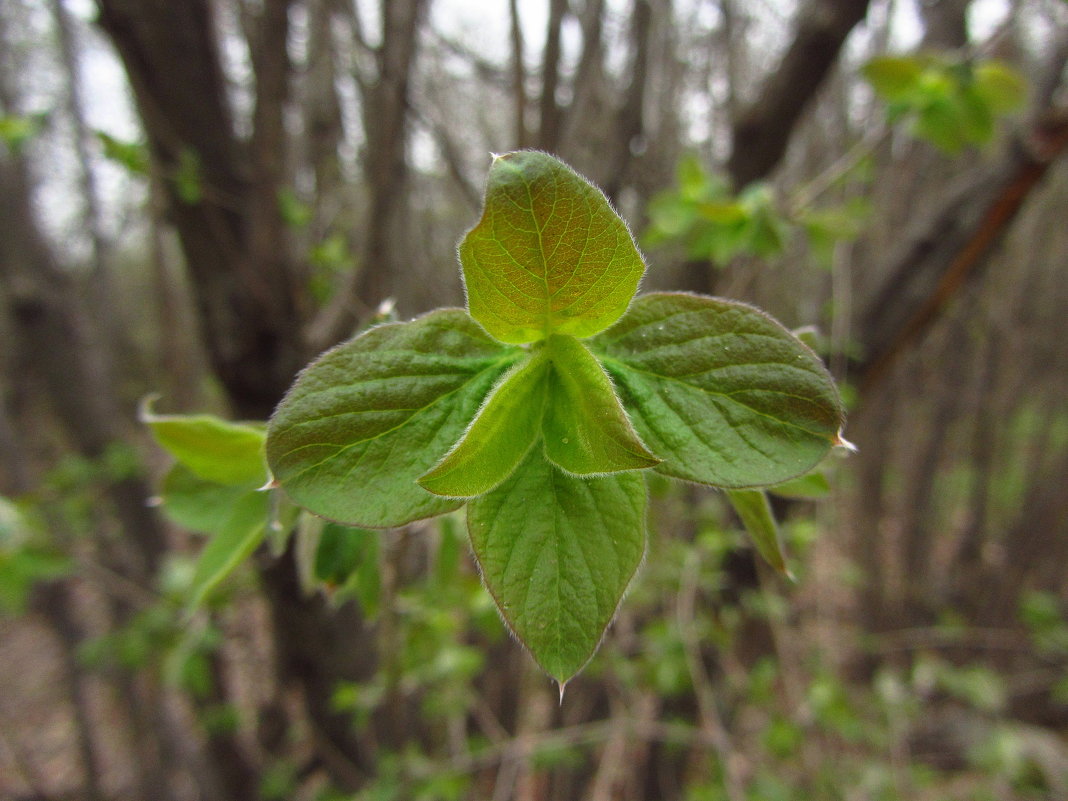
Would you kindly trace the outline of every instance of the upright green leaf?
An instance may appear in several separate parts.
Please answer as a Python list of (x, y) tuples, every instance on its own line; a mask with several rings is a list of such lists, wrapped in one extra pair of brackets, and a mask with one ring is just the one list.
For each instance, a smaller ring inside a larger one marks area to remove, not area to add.
[(727, 490), (727, 496), (746, 529), (757, 550), (767, 563), (777, 571), (792, 578), (786, 566), (779, 529), (765, 492), (761, 490)]
[(518, 465), (540, 435), (546, 395), (549, 362), (542, 350), (515, 367), (492, 392), (465, 435), (437, 466), (419, 479), (421, 486), (436, 494), (453, 497), (472, 497), (483, 494), (504, 481)]
[(925, 63), (923, 57), (909, 56), (880, 56), (870, 60), (861, 70), (864, 76), (881, 97), (891, 102), (907, 99), (914, 90), (924, 71)]
[(552, 364), (549, 395), (543, 426), (546, 456), (555, 464), (568, 472), (580, 475), (600, 474), (653, 467), (661, 461), (646, 449), (637, 436), (604, 370), (582, 343), (570, 336), (554, 335), (547, 340), (545, 349)]
[(267, 480), (267, 472), (264, 456), (265, 431), (262, 423), (234, 423), (208, 414), (194, 415), (159, 415), (154, 413), (147, 402), (142, 405), (140, 420), (149, 426), (158, 444), (200, 478), (213, 483), (235, 486), (262, 486)]
[(190, 606), (198, 606), (216, 586), (250, 556), (265, 537), (270, 498), (267, 492), (245, 494), (238, 499), (217, 532), (210, 540), (198, 558), (190, 591)]
[(473, 549), (485, 582), (505, 620), (538, 663), (562, 685), (583, 667), (596, 650), (626, 588), (640, 564), (645, 548), (646, 495), (643, 476), (632, 472), (591, 479), (575, 478), (555, 468), (536, 447), (503, 485), (469, 503), (468, 524)]
[(458, 440), (496, 380), (523, 351), (495, 343), (463, 310), (447, 309), (433, 312), (410, 322), (385, 324), (372, 329), (322, 355), (302, 373), (269, 422), (266, 454), (274, 477), (297, 504), (318, 515), (356, 526), (375, 528), (395, 526), (457, 508), (460, 501), (435, 496), (415, 483)]
[(992, 113), (1003, 114), (1015, 111), (1023, 105), (1027, 98), (1027, 82), (1019, 72), (1007, 64), (999, 61), (991, 60), (976, 65), (974, 71), (975, 89), (987, 104)]
[(675, 477), (732, 489), (776, 484), (802, 474), (815, 465), (835, 441), (844, 418), (834, 383), (817, 356), (777, 322), (755, 308), (734, 301), (666, 292), (639, 297), (618, 324), (589, 343), (615, 380), (638, 434), (653, 453), (664, 460), (656, 469)]
[(461, 243), (459, 251), (471, 315), (499, 340), (517, 344), (537, 341), (556, 331), (584, 338), (605, 329), (626, 310), (644, 271), (644, 263), (627, 228), (599, 190), (560, 161), (542, 152), (518, 151), (495, 157), (489, 175), (482, 218)]
[(248, 485), (233, 485), (207, 481), (180, 462), (172, 467), (165, 477), (161, 486), (162, 508), (167, 517), (180, 526), (189, 530), (206, 534), (216, 534), (224, 528), (232, 510), (245, 495), (263, 496)]

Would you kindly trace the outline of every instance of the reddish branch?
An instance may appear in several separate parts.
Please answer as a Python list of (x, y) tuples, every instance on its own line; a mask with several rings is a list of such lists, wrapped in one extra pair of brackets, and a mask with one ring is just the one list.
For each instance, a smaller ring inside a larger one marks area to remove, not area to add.
[[(1003, 163), (955, 193), (920, 233), (909, 238), (900, 254), (862, 321), (859, 334), (868, 345), (868, 355), (859, 368), (862, 389), (867, 389), (881, 380), (908, 346), (921, 335), (965, 284), (980, 273), (996, 245), (1002, 240), (1027, 198), (1037, 187), (1053, 162), (1068, 150), (1068, 110), (1060, 109), (1037, 123), (1026, 143), (1018, 142), (1011, 148)], [(915, 285), (923, 283), (934, 288), (917, 296)]]

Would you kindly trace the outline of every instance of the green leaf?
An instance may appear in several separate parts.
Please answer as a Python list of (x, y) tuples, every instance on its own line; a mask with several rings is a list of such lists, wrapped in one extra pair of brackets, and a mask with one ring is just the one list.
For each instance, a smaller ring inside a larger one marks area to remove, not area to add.
[(826, 474), (819, 472), (812, 472), (786, 482), (769, 487), (770, 492), (780, 497), (803, 500), (813, 500), (825, 497), (830, 493), (830, 486)]
[(1005, 114), (1016, 110), (1024, 104), (1027, 96), (1027, 82), (1019, 72), (1001, 61), (987, 61), (976, 65), (974, 72), (974, 89), (982, 97), (992, 114)]
[(314, 558), (313, 573), (315, 579), (330, 586), (337, 586), (346, 582), (352, 573), (358, 569), (366, 550), (365, 544), (370, 540), (376, 541), (380, 533), (343, 526), (335, 523), (325, 522), (320, 532)]
[(263, 453), (265, 434), (263, 425), (259, 423), (234, 423), (209, 415), (157, 415), (151, 411), (149, 403), (144, 402), (139, 417), (151, 430), (158, 444), (195, 474), (204, 480), (224, 485), (261, 486), (267, 481), (267, 471)]
[(545, 348), (553, 367), (549, 381), (549, 391), (543, 427), (546, 456), (557, 466), (573, 474), (590, 475), (653, 467), (660, 462), (639, 440), (604, 370), (582, 343), (570, 336), (554, 335), (547, 340)]
[(419, 479), (419, 485), (438, 495), (467, 498), (483, 494), (504, 481), (518, 465), (539, 437), (548, 387), (547, 377), (550, 364), (543, 349), (514, 367), (491, 393), (464, 436), (439, 464)]
[(732, 506), (740, 518), (757, 550), (769, 565), (782, 574), (791, 575), (786, 567), (779, 529), (765, 492), (760, 490), (728, 490), (726, 494)]
[(0, 548), (0, 615), (24, 615), (27, 611), (33, 589), (39, 583), (64, 577), (75, 571), (74, 561), (65, 555), (45, 546), (25, 545), (17, 549)]
[(188, 205), (198, 205), (203, 198), (204, 181), (201, 160), (197, 152), (186, 147), (180, 152), (178, 163), (172, 175), (177, 195), (182, 202)]
[(906, 99), (915, 88), (924, 71), (924, 63), (916, 57), (908, 56), (883, 56), (872, 59), (862, 69), (862, 73), (875, 90), (884, 100), (892, 102)]
[(536, 447), (503, 485), (469, 503), (468, 522), (471, 543), (484, 580), (505, 621), (542, 667), (563, 686), (592, 656), (642, 558), (645, 547), (646, 493), (642, 476), (632, 472), (591, 479), (576, 478), (556, 469)]
[(303, 228), (311, 222), (314, 216), (314, 211), (312, 207), (301, 199), (293, 187), (285, 186), (278, 190), (277, 198), (279, 211), (284, 221), (289, 225), (296, 228)]
[(148, 176), (150, 167), (150, 161), (147, 147), (143, 143), (126, 141), (121, 140), (103, 131), (97, 130), (95, 134), (102, 147), (105, 158), (121, 166), (133, 175)]
[(23, 513), (15, 503), (4, 496), (0, 496), (0, 549), (12, 549), (24, 543), (29, 538), (32, 528)]
[(678, 196), (682, 199), (690, 201), (698, 201), (706, 198), (712, 189), (710, 180), (701, 163), (700, 159), (694, 154), (686, 154), (679, 160), (676, 170), (676, 181), (678, 185)]
[(457, 508), (461, 503), (433, 495), (415, 483), (458, 440), (497, 378), (523, 353), (517, 348), (501, 348), (462, 310), (444, 308), (409, 322), (379, 325), (322, 355), (303, 372), (269, 421), (266, 455), (274, 476), (294, 502), (320, 516), (360, 527), (377, 528), (396, 526)]
[(554, 332), (587, 337), (611, 325), (626, 310), (644, 271), (644, 263), (627, 228), (599, 190), (560, 161), (542, 152), (518, 151), (495, 157), (489, 174), (482, 219), (462, 240), (459, 250), (471, 315), (500, 341), (518, 344), (537, 341)]
[(41, 133), (47, 123), (48, 113), (37, 113), (25, 116), (17, 115), (0, 115), (0, 139), (12, 152), (17, 153), (29, 142)]
[(266, 533), (266, 524), (269, 511), (270, 497), (268, 492), (251, 492), (242, 496), (235, 504), (225, 522), (211, 539), (198, 558), (190, 590), (190, 606), (199, 606), (217, 585), (247, 559), (263, 540)]
[(665, 461), (655, 469), (675, 477), (730, 488), (765, 486), (785, 481), (810, 470), (836, 441), (844, 418), (834, 382), (816, 355), (782, 326), (762, 312), (748, 305), (716, 298), (660, 292), (640, 297), (617, 325), (589, 343), (614, 379), (639, 436), (652, 452)]
[(247, 485), (220, 484), (203, 479), (183, 464), (179, 463), (173, 466), (164, 479), (161, 489), (164, 512), (169, 519), (186, 529), (206, 534), (217, 534), (225, 528), (233, 508), (245, 495), (258, 494)]

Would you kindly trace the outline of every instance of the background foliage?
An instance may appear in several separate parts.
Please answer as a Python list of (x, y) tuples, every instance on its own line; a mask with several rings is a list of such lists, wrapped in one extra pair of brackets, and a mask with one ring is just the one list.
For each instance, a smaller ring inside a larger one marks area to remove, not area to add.
[[(725, 0), (547, 0), (469, 5), (448, 0), (94, 0), (0, 5), (0, 425), (0, 796), (5, 798), (184, 799), (1059, 799), (1068, 795), (1066, 602), (1068, 433), (1068, 354), (1058, 333), (1066, 300), (1066, 9), (1062, 1), (810, 0), (754, 5)], [(365, 325), (464, 302), (453, 248), (478, 216), (489, 153), (534, 146), (559, 156), (606, 190), (648, 255), (643, 290), (691, 290), (755, 303), (802, 332), (826, 359), (850, 402), (849, 434), (860, 452), (772, 495), (793, 584), (756, 562), (735, 510), (766, 520), (760, 508), (696, 486), (651, 482), (649, 554), (596, 659), (569, 686), (566, 701), (506, 634), (472, 562), (460, 513), (373, 534), (310, 518), (260, 492), (262, 426), (303, 364)], [(136, 408), (149, 391), (162, 396), (141, 418)]]

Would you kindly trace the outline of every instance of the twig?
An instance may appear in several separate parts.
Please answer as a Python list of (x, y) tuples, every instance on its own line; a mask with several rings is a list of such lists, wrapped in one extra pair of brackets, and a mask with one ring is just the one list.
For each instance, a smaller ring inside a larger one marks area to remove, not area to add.
[(889, 136), (891, 129), (883, 123), (868, 130), (862, 138), (825, 169), (795, 191), (787, 204), (791, 218), (797, 215), (801, 212), (809, 208), (846, 175), (853, 170), (866, 158), (873, 154)]
[(703, 664), (696, 632), (693, 622), (699, 575), (699, 559), (692, 550), (688, 554), (683, 568), (676, 608), (676, 620), (682, 639), (688, 667), (696, 696), (702, 731), (706, 733), (718, 753), (723, 773), (725, 790), (730, 801), (745, 801), (746, 795), (742, 778), (739, 773), (730, 737), (718, 711), (710, 678)]

